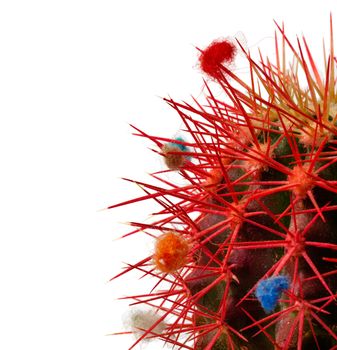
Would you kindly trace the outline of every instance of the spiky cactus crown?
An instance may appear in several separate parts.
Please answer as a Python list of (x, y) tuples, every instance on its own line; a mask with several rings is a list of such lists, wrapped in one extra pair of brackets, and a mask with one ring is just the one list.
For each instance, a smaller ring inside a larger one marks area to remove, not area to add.
[[(133, 234), (141, 232), (151, 235), (155, 241), (153, 254), (136, 263), (128, 265), (118, 277), (133, 269), (158, 280), (149, 294), (129, 297), (136, 303), (144, 303), (158, 315), (152, 325), (146, 324), (134, 346), (142, 340), (156, 337), (178, 349), (337, 349), (337, 120), (336, 59), (334, 54), (332, 24), (330, 19), (330, 46), (324, 53), (324, 67), (317, 67), (305, 39), (298, 40), (294, 45), (288, 40), (283, 27), (278, 26), (275, 37), (276, 59), (274, 63), (260, 55), (258, 63), (242, 46), (228, 39), (214, 42), (200, 53), (200, 69), (221, 87), (226, 96), (224, 100), (216, 98), (205, 82), (207, 106), (195, 100), (193, 104), (164, 99), (180, 116), (189, 138), (167, 139), (149, 135), (135, 127), (136, 134), (151, 140), (169, 168), (152, 174), (157, 185), (134, 181), (146, 192), (143, 196), (109, 207), (110, 208), (146, 200), (155, 200), (159, 207), (152, 224), (133, 223)], [(230, 69), (238, 50), (244, 51), (249, 67), (250, 81), (244, 81)], [(185, 181), (184, 185), (171, 183), (165, 175), (169, 171), (178, 172)], [(288, 53), (293, 57), (288, 68)]]

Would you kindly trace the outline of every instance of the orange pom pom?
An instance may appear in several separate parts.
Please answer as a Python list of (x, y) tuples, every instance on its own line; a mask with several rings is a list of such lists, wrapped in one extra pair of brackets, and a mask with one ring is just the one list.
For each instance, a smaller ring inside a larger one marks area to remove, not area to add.
[(155, 248), (155, 252), (153, 256), (153, 260), (156, 267), (161, 271), (167, 273), (171, 273), (176, 271), (181, 268), (185, 265), (187, 261), (187, 257), (189, 250), (189, 245), (186, 239), (175, 232), (171, 231), (160, 236), (157, 240)]

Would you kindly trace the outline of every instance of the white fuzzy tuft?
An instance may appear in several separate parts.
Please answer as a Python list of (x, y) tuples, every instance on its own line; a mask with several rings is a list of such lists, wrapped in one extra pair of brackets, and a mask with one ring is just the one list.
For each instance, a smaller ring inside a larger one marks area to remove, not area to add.
[(144, 340), (148, 341), (154, 339), (159, 335), (162, 334), (166, 327), (166, 323), (163, 320), (159, 321), (161, 319), (162, 315), (158, 313), (151, 309), (141, 310), (143, 309), (136, 309), (138, 310), (133, 310), (128, 313), (124, 320), (125, 326), (131, 332), (138, 338), (142, 336), (146, 333)]

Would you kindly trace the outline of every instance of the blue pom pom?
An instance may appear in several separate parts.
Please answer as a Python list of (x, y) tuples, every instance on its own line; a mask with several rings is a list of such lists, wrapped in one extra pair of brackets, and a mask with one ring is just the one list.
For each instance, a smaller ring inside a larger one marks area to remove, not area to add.
[(274, 310), (283, 291), (289, 289), (289, 280), (287, 276), (283, 276), (279, 275), (281, 276), (276, 276), (268, 278), (269, 279), (262, 280), (258, 283), (257, 288), (255, 294), (260, 303), (264, 310), (268, 313)]
[[(180, 143), (170, 142), (169, 145), (172, 146), (178, 147), (182, 152), (188, 151), (187, 145), (186, 147), (185, 145)], [(185, 142), (185, 140), (181, 137), (176, 137), (175, 140), (179, 142)]]

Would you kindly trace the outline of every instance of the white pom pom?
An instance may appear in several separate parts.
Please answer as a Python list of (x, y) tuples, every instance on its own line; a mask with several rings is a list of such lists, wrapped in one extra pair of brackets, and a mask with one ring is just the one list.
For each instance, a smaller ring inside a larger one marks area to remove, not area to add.
[(138, 338), (146, 334), (143, 340), (148, 341), (154, 339), (159, 335), (162, 334), (166, 327), (166, 323), (162, 320), (161, 321), (162, 316), (160, 313), (156, 312), (152, 309), (138, 309), (136, 310), (131, 310), (124, 318), (124, 323), (126, 328), (130, 331)]

